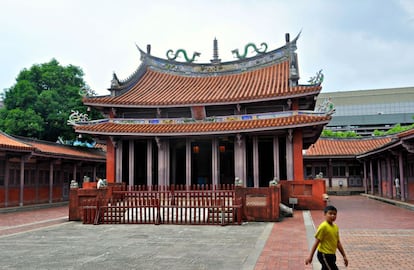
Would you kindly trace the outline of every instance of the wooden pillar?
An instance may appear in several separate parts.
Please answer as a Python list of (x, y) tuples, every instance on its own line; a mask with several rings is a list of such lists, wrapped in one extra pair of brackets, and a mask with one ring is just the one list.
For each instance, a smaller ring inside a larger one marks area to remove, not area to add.
[(169, 185), (169, 145), (167, 140), (165, 140), (157, 139), (158, 151), (158, 179), (159, 183), (157, 183), (161, 186)]
[(116, 144), (116, 148), (114, 152), (115, 160), (115, 182), (120, 183), (122, 183), (123, 162), (122, 156), (123, 146), (123, 141), (118, 141)]
[(246, 152), (245, 141), (243, 137), (239, 134), (235, 136), (234, 151), (234, 163), (235, 177), (239, 177), (243, 182), (243, 186), (247, 186), (248, 183), (247, 180), (246, 157)]
[(192, 168), (191, 157), (192, 153), (191, 144), (191, 140), (187, 138), (186, 141), (186, 185), (188, 189), (191, 185), (191, 176)]
[(404, 172), (403, 157), (403, 153), (401, 152), (400, 151), (398, 155), (399, 169), (400, 189), (400, 197), (402, 201), (405, 201), (406, 199), (406, 195), (405, 197), (406, 191), (405, 193), (406, 188), (404, 178), (405, 180)]
[(220, 167), (219, 162), (218, 140), (218, 138), (216, 137), (212, 139), (212, 157), (211, 155), (212, 163), (212, 184), (215, 185), (219, 184)]
[(135, 153), (134, 140), (129, 140), (128, 143), (129, 152), (128, 159), (129, 166), (128, 177), (128, 185), (131, 187), (133, 187), (135, 183), (134, 184), (135, 174), (135, 165), (134, 167), (135, 161)]
[(383, 196), (382, 182), (381, 167), (381, 161), (379, 158), (377, 161), (377, 167), (378, 183), (378, 192), (379, 196)]
[[(9, 187), (10, 169), (10, 164), (8, 159), (6, 155), (5, 164), (5, 171), (4, 188), (5, 206), (6, 207), (10, 206), (9, 205)], [(37, 170), (38, 172), (38, 167)]]
[(303, 155), (302, 151), (303, 149), (303, 145), (302, 130), (297, 128), (294, 132), (293, 141), (293, 180), (303, 181), (304, 180), (303, 161)]
[(364, 191), (367, 195), (368, 194), (367, 179), (367, 167), (366, 162), (365, 160), (363, 164), (364, 168), (363, 166), (364, 174), (363, 183), (364, 187)]
[(374, 194), (375, 193), (374, 190), (374, 181), (373, 166), (372, 161), (371, 159), (369, 163), (370, 177), (370, 194)]
[(49, 178), (49, 203), (52, 203), (53, 201), (53, 186), (54, 170), (54, 161), (52, 160), (50, 161)]
[[(258, 138), (257, 136), (253, 136), (252, 140), (253, 144), (253, 173), (254, 187), (259, 187), (259, 176), (260, 178), (259, 171), (259, 162), (258, 143)], [(244, 178), (243, 181), (246, 181)]]
[(152, 141), (153, 140), (149, 139), (147, 141), (147, 153), (146, 157), (147, 161), (147, 186), (150, 187), (152, 186), (152, 181), (153, 175), (152, 175), (153, 157), (152, 145)]
[(20, 188), (19, 205), (22, 206), (23, 206), (24, 202), (24, 174), (25, 162), (25, 158), (26, 157), (22, 156), (20, 162)]
[(274, 177), (275, 177), (280, 180), (279, 159), (279, 138), (276, 136), (274, 136), (273, 139), (273, 148), (274, 166)]
[(391, 161), (390, 157), (387, 157), (386, 161), (387, 163), (387, 181), (388, 197), (391, 198), (393, 197), (393, 183), (392, 174)]
[(288, 133), (286, 140), (286, 164), (287, 180), (293, 180), (294, 176), (293, 171), (294, 170), (293, 165), (293, 132), (291, 128), (290, 130), (289, 128)]

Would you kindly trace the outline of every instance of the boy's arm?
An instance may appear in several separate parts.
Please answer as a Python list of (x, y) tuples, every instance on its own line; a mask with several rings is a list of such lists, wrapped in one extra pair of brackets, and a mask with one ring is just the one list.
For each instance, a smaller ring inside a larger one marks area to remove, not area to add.
[(305, 263), (306, 265), (312, 263), (313, 257), (318, 245), (319, 245), (320, 241), (319, 239), (315, 238), (315, 241), (311, 249), (310, 255), (309, 256), (306, 260)]
[(344, 249), (340, 241), (339, 240), (337, 245), (338, 249), (343, 257), (345, 266), (347, 267), (348, 265), (348, 260), (345, 253)]

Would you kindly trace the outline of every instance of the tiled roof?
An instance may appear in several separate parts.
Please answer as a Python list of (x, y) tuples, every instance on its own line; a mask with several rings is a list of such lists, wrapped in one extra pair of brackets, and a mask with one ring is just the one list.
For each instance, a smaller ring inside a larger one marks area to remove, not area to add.
[(64, 145), (59, 144), (50, 142), (34, 140), (32, 139), (21, 137), (16, 138), (7, 134), (0, 132), (0, 150), (19, 151), (28, 152), (34, 155), (39, 155), (55, 157), (61, 157), (84, 160), (84, 159), (105, 160), (105, 152), (99, 149), (90, 149)]
[(62, 156), (69, 157), (87, 159), (92, 159), (105, 160), (105, 152), (95, 149), (75, 147), (76, 146), (70, 146), (53, 143), (44, 142), (40, 141), (31, 141), (27, 143), (31, 145), (36, 149), (35, 152), (39, 154), (46, 154)]
[(298, 96), (310, 94), (318, 94), (321, 89), (320, 85), (297, 86), (289, 87), (289, 61), (285, 61), (280, 63), (254, 70), (240, 73), (220, 75), (214, 74), (210, 76), (187, 76), (174, 74), (158, 71), (148, 68), (145, 73), (136, 84), (123, 94), (118, 96), (109, 96), (88, 98), (84, 100), (84, 105), (96, 105), (107, 106), (111, 105), (123, 107), (134, 106), (166, 106), (201, 105), (221, 103), (228, 103), (256, 101), (272, 99), (283, 99), (294, 96)]
[(288, 127), (306, 126), (318, 124), (325, 124), (330, 120), (331, 116), (309, 115), (294, 115), (292, 116), (267, 119), (221, 122), (204, 122), (172, 124), (132, 124), (108, 122), (95, 124), (75, 126), (76, 132), (92, 134), (100, 134), (113, 135), (117, 134), (140, 135), (155, 135), (159, 136), (178, 135), (189, 135), (210, 134), (257, 131), (262, 130), (269, 130), (284, 129)]
[(414, 128), (400, 133), (398, 135), (397, 133), (397, 137), (402, 139), (413, 136), (414, 134)]
[(389, 137), (382, 137), (380, 138), (347, 139), (331, 138), (320, 138), (306, 150), (306, 154), (303, 156), (353, 156), (367, 152), (375, 149), (391, 142), (393, 138)]
[(31, 146), (27, 144), (20, 142), (19, 140), (12, 137), (2, 132), (0, 132), (0, 149), (16, 150), (21, 151), (27, 151), (29, 152), (34, 150), (34, 147)]

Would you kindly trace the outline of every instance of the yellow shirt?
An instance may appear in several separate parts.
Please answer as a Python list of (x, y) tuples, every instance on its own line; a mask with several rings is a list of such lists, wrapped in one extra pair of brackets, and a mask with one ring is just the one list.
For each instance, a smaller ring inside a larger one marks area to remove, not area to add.
[(337, 246), (339, 239), (339, 229), (337, 225), (333, 223), (334, 224), (329, 224), (326, 220), (319, 225), (319, 226), (317, 231), (314, 237), (320, 240), (319, 246), (318, 244), (318, 251), (322, 253), (329, 254), (335, 254), (336, 252)]

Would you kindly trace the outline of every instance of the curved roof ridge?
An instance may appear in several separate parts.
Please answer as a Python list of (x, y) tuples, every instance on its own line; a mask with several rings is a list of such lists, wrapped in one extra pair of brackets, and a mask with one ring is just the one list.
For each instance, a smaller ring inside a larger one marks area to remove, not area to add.
[(287, 41), (286, 44), (271, 51), (260, 53), (252, 57), (224, 62), (203, 63), (183, 62), (161, 58), (150, 54), (150, 45), (147, 53), (145, 52), (137, 45), (136, 46), (140, 54), (141, 63), (134, 72), (125, 79), (119, 80), (115, 73), (113, 77), (110, 90), (121, 90), (127, 88), (140, 79), (148, 68), (172, 74), (188, 76), (216, 76), (219, 74), (228, 74), (244, 72), (248, 70), (252, 70), (279, 63), (288, 60), (291, 54), (297, 50), (296, 43), (302, 31), (291, 41)]
[[(318, 94), (321, 89), (320, 85), (306, 85), (289, 86), (289, 61), (283, 61), (283, 62), (259, 69), (233, 74), (222, 74), (215, 76), (181, 76), (158, 71), (159, 70), (148, 69), (138, 82), (129, 88), (120, 90), (116, 96), (110, 96), (92, 99), (85, 99), (83, 104), (88, 105), (129, 107), (131, 106), (154, 107), (186, 106), (216, 104), (227, 104), (251, 102), (289, 98), (295, 96), (300, 96)], [(179, 88), (173, 86), (179, 81)], [(271, 82), (262, 80), (270, 80), (270, 78), (275, 78)]]

